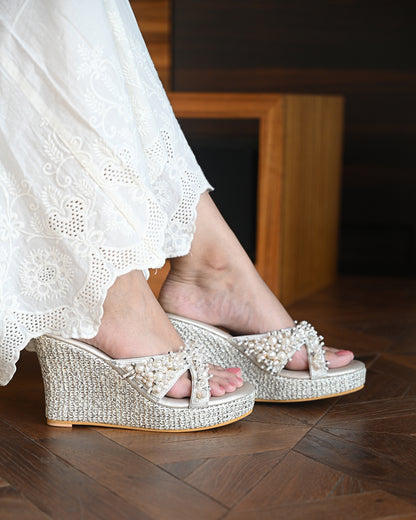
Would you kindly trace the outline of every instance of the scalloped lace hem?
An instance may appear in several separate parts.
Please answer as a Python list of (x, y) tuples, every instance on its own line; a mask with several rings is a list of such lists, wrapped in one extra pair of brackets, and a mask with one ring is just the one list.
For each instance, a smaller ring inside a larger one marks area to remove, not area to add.
[[(16, 372), (16, 365), (23, 349), (34, 350), (31, 340), (45, 334), (52, 334), (68, 338), (91, 338), (97, 334), (103, 314), (103, 305), (108, 291), (118, 277), (134, 270), (141, 270), (148, 279), (150, 269), (157, 269), (162, 268), (168, 258), (185, 256), (190, 252), (197, 214), (197, 204), (202, 193), (213, 188), (208, 185), (203, 188), (189, 209), (192, 216), (192, 224), (188, 225), (186, 231), (182, 230), (181, 240), (177, 241), (177, 246), (168, 253), (159, 255), (158, 260), (154, 258), (145, 263), (141, 262), (128, 262), (125, 258), (133, 258), (137, 252), (133, 249), (128, 250), (122, 249), (101, 252), (102, 263), (97, 262), (79, 293), (72, 306), (60, 306), (43, 313), (12, 312), (4, 319), (2, 337), (0, 343), (0, 351), (3, 343), (9, 344), (10, 353), (10, 343), (14, 344), (12, 356), (0, 356), (0, 386), (5, 386), (10, 382)], [(107, 270), (108, 276), (98, 278), (106, 282), (97, 285), (96, 271)], [(95, 304), (88, 307), (87, 299), (91, 297), (91, 291), (95, 296)]]

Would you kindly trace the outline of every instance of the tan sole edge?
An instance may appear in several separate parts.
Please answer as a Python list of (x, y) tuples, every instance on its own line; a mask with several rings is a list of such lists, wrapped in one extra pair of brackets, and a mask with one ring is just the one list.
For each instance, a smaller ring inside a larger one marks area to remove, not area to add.
[(73, 426), (82, 426), (103, 427), (134, 430), (151, 432), (168, 433), (175, 433), (190, 432), (201, 431), (215, 428), (224, 426), (238, 421), (248, 416), (252, 413), (252, 409), (249, 412), (239, 417), (227, 422), (221, 423), (207, 427), (203, 427), (199, 428), (183, 430), (163, 430), (143, 428), (137, 427), (116, 425), (110, 424), (99, 423), (81, 422), (59, 421), (47, 419), (47, 423), (49, 426), (60, 427), (64, 427), (69, 428)]
[(285, 403), (304, 402), (313, 401), (330, 398), (335, 397), (337, 397), (349, 394), (356, 392), (364, 388), (364, 385), (361, 386), (351, 390), (339, 393), (322, 396), (311, 398), (302, 399), (284, 400), (261, 399), (255, 399), (255, 402), (262, 403), (260, 402), (271, 403)]

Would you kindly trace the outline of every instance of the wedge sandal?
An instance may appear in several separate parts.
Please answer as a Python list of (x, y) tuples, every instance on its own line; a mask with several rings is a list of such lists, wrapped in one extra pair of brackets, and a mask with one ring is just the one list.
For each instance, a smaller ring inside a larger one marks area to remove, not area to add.
[[(303, 321), (292, 327), (262, 334), (239, 336), (233, 336), (218, 328), (193, 320), (172, 314), (168, 314), (172, 323), (185, 342), (197, 341), (201, 344), (202, 354), (207, 362), (223, 366), (236, 366), (241, 368), (244, 380), (252, 383), (256, 388), (256, 401), (285, 402), (305, 401), (333, 397), (358, 391), (364, 386), (366, 371), (364, 363), (354, 360), (345, 367), (329, 369), (325, 360), (325, 353), (323, 339), (309, 323)], [(309, 369), (304, 371), (288, 370), (284, 368), (295, 352), (299, 350), (304, 344), (307, 350)]]
[[(234, 392), (220, 397), (210, 397), (208, 368), (197, 348), (186, 347), (178, 352), (148, 357), (125, 359), (113, 359), (94, 347), (76, 340), (66, 340), (51, 336), (43, 336), (35, 340), (35, 347), (40, 363), (44, 383), (47, 423), (56, 426), (88, 425), (170, 432), (204, 430), (232, 423), (250, 414), (254, 405), (254, 387), (248, 382)], [(192, 382), (192, 393), (190, 398), (180, 400), (165, 396), (181, 375), (189, 371)]]

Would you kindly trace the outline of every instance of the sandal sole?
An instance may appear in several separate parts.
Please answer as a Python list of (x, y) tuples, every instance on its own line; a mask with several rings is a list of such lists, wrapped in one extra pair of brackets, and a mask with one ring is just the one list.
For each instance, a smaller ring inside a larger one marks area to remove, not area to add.
[(278, 399), (272, 400), (274, 399), (261, 399), (255, 398), (255, 403), (285, 403), (302, 402), (306, 402), (319, 400), (323, 399), (334, 398), (349, 394), (354, 393), (364, 388), (364, 385), (361, 386), (348, 391), (342, 392), (336, 394), (324, 395), (317, 397), (306, 398), (285, 400)]
[[(163, 430), (159, 430), (155, 429), (121, 425), (87, 422), (76, 421), (72, 422), (68, 421), (60, 421), (47, 419), (47, 423), (49, 426), (58, 427), (70, 428), (74, 426), (79, 426), (102, 427), (109, 428), (126, 429), (140, 431), (152, 432), (175, 433), (179, 433), (179, 431), (174, 429), (170, 430), (167, 429)], [(180, 430), (180, 432), (192, 432), (213, 429), (231, 424), (249, 416), (253, 412), (251, 410), (245, 414), (241, 416), (226, 422), (206, 427), (195, 428)]]

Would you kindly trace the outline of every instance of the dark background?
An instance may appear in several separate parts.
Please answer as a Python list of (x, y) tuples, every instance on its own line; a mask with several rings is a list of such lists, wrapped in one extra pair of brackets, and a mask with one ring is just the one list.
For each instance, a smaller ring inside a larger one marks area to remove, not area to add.
[[(235, 91), (340, 94), (346, 97), (346, 110), (339, 269), (341, 273), (404, 275), (416, 275), (416, 75), (415, 66), (416, 38), (416, 6), (414, 1), (394, 0), (208, 0), (174, 0), (172, 8), (173, 34), (172, 88), (181, 91)], [(254, 187), (248, 196), (246, 187), (256, 185), (252, 178), (256, 159), (254, 124), (217, 126), (222, 136), (213, 141), (213, 126), (185, 120), (184, 129), (208, 177), (217, 187), (218, 202), (252, 255), (254, 244)], [(241, 189), (233, 195), (235, 181)]]

